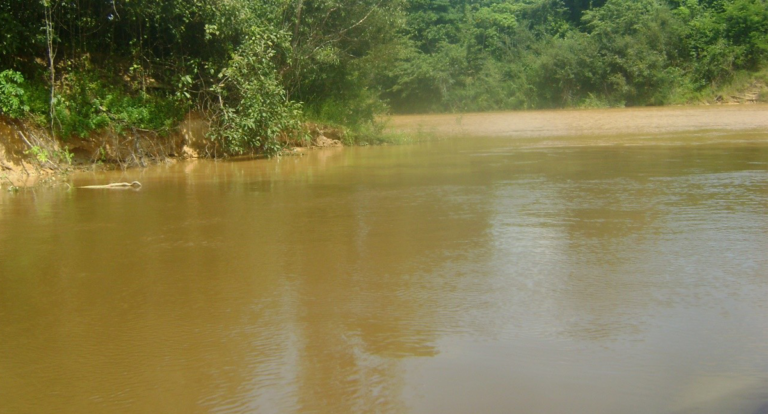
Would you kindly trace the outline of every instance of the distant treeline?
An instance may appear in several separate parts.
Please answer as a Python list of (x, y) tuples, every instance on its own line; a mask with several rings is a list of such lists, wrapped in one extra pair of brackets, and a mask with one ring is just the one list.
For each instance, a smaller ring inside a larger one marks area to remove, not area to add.
[(579, 106), (655, 105), (689, 100), (727, 83), (741, 71), (759, 70), (768, 56), (768, 7), (763, 0), (5, 0), (0, 5), (0, 112), (8, 116), (32, 118), (63, 139), (74, 134), (84, 136), (97, 129), (169, 131), (190, 109), (206, 114), (213, 126), (211, 137), (235, 153), (277, 150), (280, 136), (299, 129), (305, 119), (345, 125), (360, 135), (375, 134), (374, 118), (383, 112), (455, 111)]
[(411, 0), (406, 7), (406, 48), (381, 85), (392, 106), (400, 111), (449, 110), (478, 110), (583, 106), (620, 106), (655, 105), (692, 100), (702, 93), (727, 84), (740, 70), (757, 70), (768, 55), (768, 6), (765, 0)]

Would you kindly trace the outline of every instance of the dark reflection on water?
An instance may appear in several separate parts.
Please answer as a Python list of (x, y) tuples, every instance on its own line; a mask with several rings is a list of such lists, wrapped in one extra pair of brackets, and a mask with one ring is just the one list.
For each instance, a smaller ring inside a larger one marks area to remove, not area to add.
[(304, 157), (233, 163), (196, 162), (108, 176), (76, 176), (77, 185), (138, 178), (145, 185), (137, 192), (30, 190), (0, 198), (0, 413), (173, 412), (247, 413), (252, 412), (342, 412), (757, 413), (768, 401), (768, 140), (756, 133), (656, 137), (637, 145), (595, 145), (588, 139), (453, 139), (409, 146), (318, 151)]

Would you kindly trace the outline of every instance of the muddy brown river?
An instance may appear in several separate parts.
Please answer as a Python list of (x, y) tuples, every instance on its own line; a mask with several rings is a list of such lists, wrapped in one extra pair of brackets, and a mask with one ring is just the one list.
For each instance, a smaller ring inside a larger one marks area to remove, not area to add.
[(0, 413), (329, 413), (768, 414), (768, 106), (752, 106), (541, 112), (395, 118), (391, 128), (438, 137), (410, 145), (314, 150), (304, 156), (267, 160), (218, 162), (200, 161), (114, 173), (79, 174), (71, 178), (74, 187), (137, 180), (144, 185), (138, 190), (39, 188), (0, 194)]

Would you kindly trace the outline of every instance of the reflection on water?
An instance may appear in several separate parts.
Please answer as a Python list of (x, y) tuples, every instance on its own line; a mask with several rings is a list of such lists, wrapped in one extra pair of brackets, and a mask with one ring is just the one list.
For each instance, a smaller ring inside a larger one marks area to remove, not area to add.
[(191, 413), (312, 412), (463, 413), (469, 412), (574, 413), (764, 413), (768, 404), (768, 141), (763, 133), (671, 135), (636, 145), (592, 145), (592, 138), (542, 139), (477, 138), (444, 140), (408, 146), (316, 151), (307, 156), (266, 161), (194, 162), (109, 176), (76, 176), (75, 185), (139, 179), (144, 185), (140, 191), (77, 190), (29, 190), (0, 198), (0, 413), (165, 412)]

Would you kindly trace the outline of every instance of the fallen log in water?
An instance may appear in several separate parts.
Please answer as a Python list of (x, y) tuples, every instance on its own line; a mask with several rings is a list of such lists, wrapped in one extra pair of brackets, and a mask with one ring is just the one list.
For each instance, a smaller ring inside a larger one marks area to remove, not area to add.
[(139, 189), (142, 185), (139, 181), (134, 181), (130, 183), (124, 182), (116, 183), (112, 183), (105, 185), (98, 185), (82, 186), (77, 188), (94, 189), (123, 189), (130, 188)]

